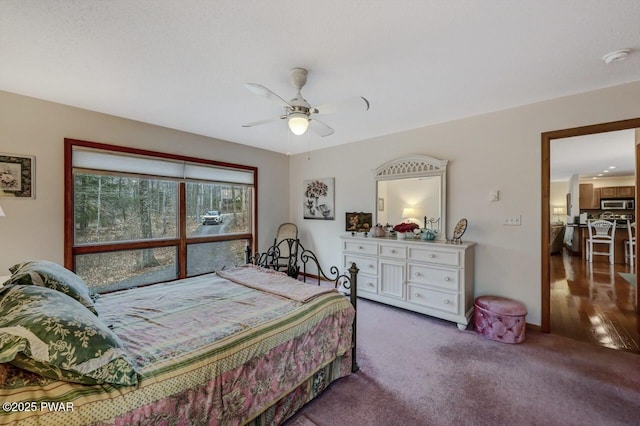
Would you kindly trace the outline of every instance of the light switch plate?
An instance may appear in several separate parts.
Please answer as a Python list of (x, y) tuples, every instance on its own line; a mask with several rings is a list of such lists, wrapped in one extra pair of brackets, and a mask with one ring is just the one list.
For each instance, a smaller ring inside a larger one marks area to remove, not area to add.
[(521, 215), (516, 215), (514, 216), (505, 216), (503, 221), (503, 225), (508, 226), (521, 226)]

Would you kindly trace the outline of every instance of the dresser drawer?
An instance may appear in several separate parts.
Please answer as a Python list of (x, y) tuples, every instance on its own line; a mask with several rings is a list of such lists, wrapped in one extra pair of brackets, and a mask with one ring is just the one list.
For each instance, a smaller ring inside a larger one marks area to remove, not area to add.
[(434, 247), (433, 248), (427, 247), (408, 247), (408, 259), (411, 260), (431, 263), (429, 264), (434, 264), (459, 267), (461, 265), (461, 260), (460, 251), (456, 250), (445, 250)]
[(414, 283), (440, 287), (440, 288), (457, 292), (460, 287), (460, 270), (456, 269), (431, 267), (426, 265), (413, 264), (409, 263), (407, 273), (407, 281)]
[(357, 291), (358, 296), (363, 293), (368, 294), (378, 294), (377, 283), (377, 277), (365, 274), (358, 274)]
[(350, 241), (348, 240), (344, 242), (343, 250), (348, 252), (377, 256), (378, 246), (377, 242), (365, 241)]
[(343, 254), (343, 268), (346, 269), (350, 268), (352, 263), (355, 263), (361, 273), (366, 274), (377, 275), (378, 267), (377, 268), (378, 263), (377, 258), (373, 257), (363, 257), (355, 255), (347, 254)]
[(407, 287), (407, 300), (412, 303), (450, 313), (457, 314), (458, 312), (458, 295), (456, 294), (441, 292), (432, 290), (419, 286), (409, 284)]
[(406, 255), (407, 251), (406, 246), (390, 244), (381, 243), (379, 246), (379, 255), (383, 257), (393, 258), (398, 259), (406, 259)]

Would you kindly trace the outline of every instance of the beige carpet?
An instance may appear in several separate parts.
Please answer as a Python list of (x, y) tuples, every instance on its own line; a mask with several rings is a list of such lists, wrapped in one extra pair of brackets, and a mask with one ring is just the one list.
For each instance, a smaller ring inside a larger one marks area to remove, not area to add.
[(519, 345), (508, 345), (484, 339), (471, 330), (461, 331), (452, 323), (359, 299), (358, 334), (360, 372), (334, 382), (320, 397), (305, 406), (286, 426), (294, 425), (299, 421), (309, 421), (318, 426), (349, 425), (610, 425), (640, 424), (640, 355), (594, 346), (563, 337), (528, 331), (526, 341)]
[(304, 414), (301, 414), (287, 422), (287, 426), (318, 426), (314, 422), (307, 418)]

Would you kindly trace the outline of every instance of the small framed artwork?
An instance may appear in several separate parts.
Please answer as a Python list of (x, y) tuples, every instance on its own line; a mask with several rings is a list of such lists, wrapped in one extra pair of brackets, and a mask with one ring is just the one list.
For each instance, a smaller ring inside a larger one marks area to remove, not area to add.
[(303, 184), (304, 192), (303, 191), (304, 207), (304, 219), (311, 219), (334, 220), (335, 216), (334, 178), (324, 178), (320, 179), (315, 179), (305, 180)]
[(0, 154), (0, 197), (31, 198), (35, 198), (35, 157), (15, 154)]
[(380, 197), (379, 199), (378, 197), (378, 208), (377, 206), (378, 211), (384, 211), (384, 198)]
[(372, 225), (372, 213), (356, 212), (346, 212), (346, 231), (355, 232), (370, 232)]

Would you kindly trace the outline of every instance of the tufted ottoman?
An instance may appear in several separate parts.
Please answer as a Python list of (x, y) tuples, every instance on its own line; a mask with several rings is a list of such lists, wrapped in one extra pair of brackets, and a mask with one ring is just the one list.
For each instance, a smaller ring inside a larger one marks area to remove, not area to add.
[(474, 330), (486, 338), (505, 343), (522, 343), (525, 339), (525, 335), (526, 323), (525, 318), (527, 313), (525, 305), (517, 301), (501, 297), (491, 296), (481, 296), (475, 299), (474, 310)]

